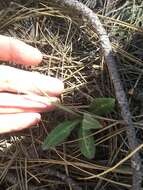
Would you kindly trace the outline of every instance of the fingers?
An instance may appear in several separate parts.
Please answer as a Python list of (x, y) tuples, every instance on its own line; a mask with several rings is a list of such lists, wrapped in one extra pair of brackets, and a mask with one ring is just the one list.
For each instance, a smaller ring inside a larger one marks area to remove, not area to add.
[(42, 55), (40, 51), (33, 47), (28, 45), (21, 41), (13, 38), (11, 37), (4, 36), (0, 35), (0, 60), (5, 61), (12, 61), (19, 64), (31, 65), (35, 65), (40, 63), (42, 60)]
[(55, 108), (54, 103), (57, 103), (58, 99), (55, 97), (45, 97), (34, 95), (22, 95), (6, 93), (0, 93), (0, 114), (20, 113), (23, 112), (41, 112), (53, 110)]
[(0, 91), (4, 91), (26, 93), (32, 93), (41, 95), (45, 95), (45, 93), (51, 96), (56, 96), (61, 94), (64, 88), (64, 86), (62, 82), (58, 79), (51, 77), (46, 76), (42, 74), (33, 72), (25, 71), (7, 66), (2, 66), (4, 65), (0, 66)]
[(20, 113), (18, 114), (14, 114), (0, 115), (0, 134), (5, 133), (11, 132), (18, 131), (22, 130), (36, 124), (40, 121), (41, 117), (40, 114), (36, 113)]

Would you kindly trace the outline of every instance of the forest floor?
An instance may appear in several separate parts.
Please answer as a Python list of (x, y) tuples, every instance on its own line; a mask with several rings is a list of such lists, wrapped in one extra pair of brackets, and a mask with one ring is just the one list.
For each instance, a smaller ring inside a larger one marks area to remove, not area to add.
[[(116, 99), (113, 86), (106, 66), (98, 37), (87, 25), (83, 24), (81, 18), (77, 17), (75, 12), (59, 7), (50, 1), (43, 0), (35, 1), (28, 1), (24, 4), (18, 0), (11, 3), (10, 2), (0, 1), (0, 34), (11, 36), (19, 39), (41, 50), (43, 54), (43, 61), (40, 65), (33, 67), (27, 67), (19, 66), (20, 68), (31, 71), (37, 71), (41, 73), (59, 78), (64, 81), (65, 89), (61, 97), (60, 96), (62, 106), (49, 113), (44, 113), (38, 127), (34, 126), (30, 129), (13, 134), (0, 136), (0, 189), (15, 190), (13, 189), (24, 190), (64, 190), (80, 188), (83, 190), (127, 190), (131, 188), (132, 180), (132, 171), (130, 158), (116, 168), (104, 175), (98, 176), (97, 175), (113, 167), (129, 154), (129, 147), (126, 132), (126, 127), (123, 122), (117, 103), (112, 113), (105, 114), (90, 114), (103, 126), (99, 129), (93, 129), (90, 134), (94, 139), (94, 147), (97, 151), (89, 159), (85, 151), (79, 148), (78, 126), (77, 125), (68, 137), (56, 147), (45, 150), (42, 149), (42, 145), (47, 135), (59, 124), (67, 120), (74, 121), (77, 113), (87, 114), (91, 102), (97, 98), (114, 98)], [(136, 130), (136, 136), (139, 144), (142, 144), (143, 137), (142, 133), (143, 125), (143, 111), (142, 107), (143, 103), (143, 12), (143, 2), (140, 0), (136, 1), (132, 0), (124, 1), (119, 0), (113, 1), (95, 1), (84, 1), (98, 16), (107, 32), (111, 41), (113, 49), (113, 54), (116, 60), (117, 66), (126, 95), (127, 95), (134, 126)], [(88, 142), (84, 142), (89, 146)]]

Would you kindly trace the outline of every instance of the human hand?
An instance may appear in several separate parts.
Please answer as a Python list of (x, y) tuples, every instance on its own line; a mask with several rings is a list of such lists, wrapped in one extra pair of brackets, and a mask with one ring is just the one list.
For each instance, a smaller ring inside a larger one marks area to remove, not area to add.
[[(25, 71), (8, 66), (0, 65), (0, 134), (14, 131), (18, 131), (31, 126), (35, 124), (39, 121), (41, 117), (39, 113), (45, 111), (52, 110), (54, 107), (53, 103), (57, 102), (57, 96), (61, 94), (63, 90), (63, 83), (59, 80), (55, 78), (50, 77), (34, 72)], [(40, 51), (16, 39), (0, 35), (0, 60), (5, 61), (11, 61), (22, 64), (27, 65), (36, 65), (42, 61), (42, 55)]]

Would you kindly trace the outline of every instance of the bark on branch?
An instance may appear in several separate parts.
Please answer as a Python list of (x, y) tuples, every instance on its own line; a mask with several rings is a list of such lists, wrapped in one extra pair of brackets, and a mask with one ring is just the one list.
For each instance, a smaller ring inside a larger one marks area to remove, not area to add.
[[(116, 62), (113, 56), (112, 51), (112, 47), (106, 31), (105, 30), (98, 17), (94, 12), (85, 5), (76, 0), (51, 0), (61, 6), (66, 7), (67, 7), (71, 10), (72, 9), (75, 13), (77, 15), (82, 16), (83, 20), (87, 22), (98, 35), (99, 37), (100, 43), (105, 59), (105, 60), (111, 80), (114, 86), (115, 93), (117, 101), (121, 111), (121, 115), (127, 127), (127, 134), (130, 150), (131, 151), (133, 151), (136, 147), (137, 149), (137, 143), (135, 130), (133, 126), (132, 117), (129, 108), (128, 101), (119, 76), (116, 66)], [(131, 163), (133, 171), (133, 175), (132, 190), (140, 190), (141, 188), (141, 171), (140, 173), (141, 167), (141, 162), (140, 157), (138, 152), (131, 158)]]

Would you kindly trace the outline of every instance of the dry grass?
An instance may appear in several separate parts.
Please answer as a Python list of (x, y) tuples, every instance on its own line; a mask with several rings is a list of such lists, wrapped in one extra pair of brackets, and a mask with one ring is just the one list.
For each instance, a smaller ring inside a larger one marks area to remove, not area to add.
[[(77, 143), (76, 129), (67, 141), (55, 149), (42, 152), (41, 145), (48, 131), (65, 119), (74, 117), (60, 109), (50, 113), (45, 113), (39, 127), (36, 126), (30, 130), (7, 136), (1, 136), (0, 146), (1, 150), (0, 155), (1, 189), (19, 189), (23, 190), (34, 189), (72, 189), (71, 187), (64, 184), (64, 182), (46, 172), (46, 169), (52, 168), (62, 172), (76, 180), (83, 189), (130, 189), (132, 173), (130, 166), (130, 161), (127, 161), (111, 172), (103, 176), (97, 177), (93, 179), (84, 180), (84, 178), (95, 175), (107, 170), (116, 164), (128, 154), (128, 144), (125, 131), (127, 130), (122, 123), (118, 107), (115, 113), (105, 118), (100, 117), (103, 128), (93, 133), (96, 140), (96, 152), (95, 159), (91, 160), (86, 160), (80, 153)], [(6, 35), (12, 36), (24, 41), (38, 48), (42, 51), (44, 58), (42, 64), (36, 67), (23, 68), (25, 69), (35, 71), (60, 78), (65, 82), (65, 91), (61, 98), (63, 105), (72, 109), (85, 111), (91, 100), (95, 97), (114, 96), (114, 91), (107, 71), (104, 65), (104, 59), (99, 45), (98, 38), (88, 27), (82, 24), (81, 20), (72, 13), (68, 16), (68, 10), (63, 10), (44, 0), (40, 0), (40, 3), (30, 3), (24, 6), (20, 4), (15, 3), (8, 6), (3, 3), (4, 8), (0, 13), (0, 33)], [(142, 111), (141, 107), (142, 101), (142, 84), (143, 78), (142, 74), (143, 62), (143, 47), (142, 43), (143, 31), (142, 26), (143, 2), (129, 2), (125, 4), (121, 2), (111, 3), (106, 6), (107, 1), (103, 3), (103, 8), (101, 4), (99, 8), (99, 16), (104, 24), (109, 33), (112, 43), (122, 79), (126, 92), (129, 96), (130, 105), (139, 141), (142, 142)]]

